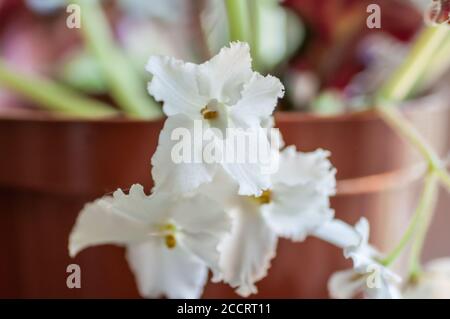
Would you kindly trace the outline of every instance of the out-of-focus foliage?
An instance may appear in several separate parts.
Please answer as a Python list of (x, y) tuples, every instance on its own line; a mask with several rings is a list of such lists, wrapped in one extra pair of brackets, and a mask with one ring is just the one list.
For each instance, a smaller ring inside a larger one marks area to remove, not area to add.
[[(294, 13), (280, 5), (279, 0), (249, 0), (245, 3), (248, 5), (247, 10), (249, 14), (250, 33), (252, 52), (254, 62), (254, 66), (264, 73), (273, 72), (275, 67), (284, 62), (297, 50), (303, 39), (304, 30), (300, 20)], [(230, 40), (229, 35), (229, 22), (227, 18), (226, 6), (224, 4), (224, 0), (213, 0), (211, 1), (205, 1), (205, 6), (202, 16), (202, 25), (210, 50), (210, 54), (215, 54)]]

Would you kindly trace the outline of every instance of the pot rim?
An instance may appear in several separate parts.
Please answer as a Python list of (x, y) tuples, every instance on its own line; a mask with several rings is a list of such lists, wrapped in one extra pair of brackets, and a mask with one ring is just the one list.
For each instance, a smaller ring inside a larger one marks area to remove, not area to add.
[[(152, 120), (127, 118), (123, 116), (102, 118), (85, 118), (68, 116), (54, 115), (44, 111), (28, 110), (10, 110), (0, 112), (0, 121), (19, 122), (17, 121), (48, 123), (76, 123), (103, 124), (107, 123), (116, 124), (141, 124), (151, 122), (159, 122), (165, 120), (165, 116)], [(298, 122), (327, 123), (351, 121), (366, 121), (375, 120), (379, 118), (374, 107), (369, 109), (353, 111), (335, 115), (320, 115), (311, 113), (296, 111), (283, 111), (275, 110), (274, 115), (276, 120), (288, 123)], [(450, 103), (447, 103), (446, 95), (441, 92), (437, 92), (425, 96), (399, 103), (402, 112), (406, 115), (422, 111), (424, 108), (428, 110), (438, 110), (444, 107), (449, 107)]]
[[(365, 121), (378, 119), (379, 117), (374, 107), (372, 107), (367, 109), (354, 111), (335, 115), (321, 115), (310, 113), (291, 111), (276, 111), (276, 118), (285, 122), (306, 122), (321, 123), (353, 121)], [(423, 109), (430, 110), (439, 110), (446, 107), (450, 107), (450, 103), (447, 103), (448, 96), (442, 92), (437, 92), (402, 102), (399, 103), (399, 108), (405, 115), (412, 114), (423, 111)]]
[[(408, 167), (404, 167), (398, 170), (391, 170), (377, 174), (337, 180), (337, 189), (336, 196), (349, 196), (361, 194), (365, 194), (378, 193), (395, 189), (417, 182), (423, 176), (425, 171), (423, 164), (418, 164)], [(137, 125), (139, 126), (153, 124), (161, 125), (165, 118), (165, 116), (155, 120), (129, 119), (124, 117), (119, 117), (104, 119), (87, 119), (68, 117), (55, 117), (43, 112), (11, 112), (9, 117), (3, 117), (0, 113), (0, 123), (16, 123), (63, 124), (98, 125), (110, 125), (129, 126)], [(318, 116), (320, 115), (288, 111), (276, 111), (275, 118), (278, 123), (290, 124), (303, 123), (316, 123), (333, 125), (333, 123), (370, 121), (379, 121), (380, 118), (374, 109), (342, 114), (334, 116)], [(444, 108), (450, 106), (443, 94), (431, 94), (401, 104), (402, 110), (406, 116), (419, 112), (429, 112), (440, 111)]]
[(336, 197), (366, 194), (379, 193), (403, 188), (415, 183), (425, 176), (427, 169), (427, 164), (424, 162), (420, 162), (401, 169), (393, 170), (377, 174), (338, 180), (336, 182)]

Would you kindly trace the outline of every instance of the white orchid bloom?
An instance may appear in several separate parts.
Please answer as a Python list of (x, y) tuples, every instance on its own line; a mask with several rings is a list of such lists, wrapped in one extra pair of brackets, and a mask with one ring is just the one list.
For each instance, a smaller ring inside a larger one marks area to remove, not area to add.
[(127, 247), (127, 255), (130, 266), (135, 275), (141, 295), (147, 297), (157, 297), (164, 295), (170, 298), (199, 298), (207, 279), (207, 270), (209, 266), (217, 278), (219, 270), (219, 258), (218, 245), (231, 226), (230, 219), (215, 202), (202, 195), (197, 195), (187, 199), (173, 199), (169, 194), (154, 194), (147, 197), (141, 185), (133, 185), (127, 195), (118, 189), (112, 196), (102, 198), (86, 205), (80, 214), (69, 238), (69, 252), (72, 257), (87, 247), (104, 244), (115, 244)]
[(371, 299), (387, 299), (400, 298), (400, 293), (398, 289), (398, 285), (401, 281), (400, 277), (378, 262), (379, 254), (368, 242), (369, 236), (369, 224), (366, 218), (361, 218), (354, 228), (354, 234), (358, 238), (356, 244), (353, 236), (344, 237), (350, 240), (346, 246), (344, 243), (344, 256), (353, 260), (353, 269), (335, 272), (329, 279), (328, 286), (330, 296), (334, 298), (343, 299), (355, 297), (359, 294)]
[(414, 282), (410, 282), (406, 287), (403, 293), (403, 298), (412, 299), (450, 299), (450, 257), (432, 260), (424, 266), (424, 270)]
[[(150, 94), (158, 101), (164, 101), (163, 110), (168, 117), (160, 137), (158, 147), (152, 159), (153, 168), (152, 172), (157, 189), (179, 193), (189, 192), (203, 184), (212, 181), (220, 165), (238, 184), (240, 195), (261, 195), (262, 191), (270, 187), (270, 176), (264, 172), (261, 162), (267, 162), (271, 160), (270, 154), (256, 163), (245, 162), (241, 163), (222, 161), (218, 163), (207, 163), (203, 160), (199, 163), (177, 163), (170, 161), (175, 142), (170, 138), (176, 128), (184, 128), (195, 137), (195, 123), (201, 123), (202, 127), (211, 130), (213, 141), (228, 138), (227, 129), (250, 130), (259, 138), (264, 133), (262, 125), (272, 114), (279, 98), (284, 95), (284, 88), (280, 81), (272, 76), (264, 76), (252, 71), (248, 44), (236, 42), (223, 49), (212, 59), (200, 65), (180, 61), (173, 58), (153, 56), (148, 60), (147, 69), (153, 76), (148, 88)], [(192, 155), (202, 159), (206, 146), (195, 138), (192, 142)], [(270, 150), (269, 142), (267, 138), (260, 140), (264, 149)]]
[(244, 297), (257, 292), (255, 283), (265, 277), (270, 266), (270, 262), (276, 253), (277, 240), (279, 236), (297, 241), (301, 241), (323, 224), (329, 222), (333, 217), (333, 212), (329, 206), (329, 196), (334, 193), (334, 176), (335, 172), (327, 158), (328, 153), (321, 150), (310, 153), (301, 153), (296, 151), (294, 147), (288, 147), (281, 154), (279, 171), (272, 176), (272, 188), (263, 192), (261, 196), (238, 196), (237, 184), (227, 176), (219, 173), (213, 182), (201, 187), (200, 191), (209, 195), (221, 203), (228, 211), (232, 217), (233, 223), (231, 234), (224, 240), (220, 246), (221, 255), (220, 264), (224, 281), (237, 288), (236, 292)]

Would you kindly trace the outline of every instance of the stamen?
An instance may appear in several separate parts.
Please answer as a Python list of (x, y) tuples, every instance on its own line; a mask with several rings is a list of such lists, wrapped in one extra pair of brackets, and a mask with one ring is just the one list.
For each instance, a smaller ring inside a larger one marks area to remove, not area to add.
[(257, 203), (261, 205), (270, 203), (272, 199), (272, 194), (271, 190), (264, 190), (260, 196), (252, 196), (252, 200), (253, 198)]
[(176, 246), (177, 243), (175, 235), (176, 230), (176, 226), (175, 225), (171, 223), (166, 223), (168, 224), (161, 225), (160, 228), (161, 231), (163, 236), (164, 236), (165, 243), (167, 247), (167, 248), (172, 249)]
[(169, 234), (165, 236), (165, 243), (168, 248), (171, 249), (175, 248), (176, 244), (176, 239), (174, 235), (173, 234)]
[(171, 224), (172, 223), (168, 223), (161, 226), (161, 231), (172, 232), (174, 232), (176, 229), (175, 225)]
[(205, 106), (201, 111), (201, 113), (204, 119), (209, 120), (214, 119), (218, 117), (218, 113), (219, 112), (210, 110)]

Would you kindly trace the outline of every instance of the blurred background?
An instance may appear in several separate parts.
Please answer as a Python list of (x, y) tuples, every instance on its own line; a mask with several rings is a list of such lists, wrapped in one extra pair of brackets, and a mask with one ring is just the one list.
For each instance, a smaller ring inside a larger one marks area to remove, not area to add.
[[(145, 71), (146, 60), (153, 54), (167, 55), (197, 63), (207, 60), (237, 36), (233, 26), (238, 24), (251, 31), (240, 36), (251, 44), (254, 68), (264, 74), (270, 73), (280, 77), (286, 88), (286, 95), (278, 107), (275, 118), (288, 144), (295, 144), (303, 152), (325, 147), (332, 152), (332, 161), (338, 170), (338, 195), (332, 201), (338, 217), (353, 223), (363, 214), (370, 219), (374, 234), (373, 240), (382, 250), (391, 248), (406, 227), (415, 206), (422, 175), (420, 157), (373, 112), (375, 98), (401, 66), (425, 28), (425, 21), (448, 23), (449, 1), (405, 0), (239, 0), (136, 0), (70, 1), (81, 7), (81, 20), (77, 18), (77, 9), (62, 0), (0, 0), (0, 250), (0, 297), (137, 297), (136, 289), (120, 248), (112, 247), (89, 249), (72, 261), (67, 254), (67, 237), (78, 213), (86, 201), (139, 181), (151, 189), (148, 162), (154, 150), (163, 119), (160, 107), (145, 91), (149, 76)], [(259, 297), (327, 297), (326, 280), (333, 271), (346, 267), (347, 263), (336, 249), (311, 239), (300, 245), (282, 242), (268, 277), (261, 282)], [(449, 156), (450, 35), (427, 63), (426, 71), (399, 107), (444, 158)], [(450, 255), (450, 195), (442, 191), (424, 254), (424, 260)], [(83, 272), (83, 288), (71, 291), (65, 286), (66, 268), (70, 263), (80, 264)], [(204, 297), (236, 297), (229, 288), (219, 285), (209, 285)], [(247, 15), (230, 15), (231, 10), (237, 6)]]

